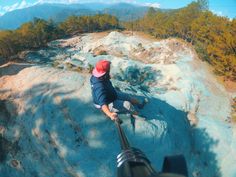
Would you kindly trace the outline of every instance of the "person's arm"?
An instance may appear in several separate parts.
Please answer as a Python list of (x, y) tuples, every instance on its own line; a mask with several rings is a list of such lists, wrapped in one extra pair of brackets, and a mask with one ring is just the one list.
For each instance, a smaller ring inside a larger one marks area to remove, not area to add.
[(118, 118), (117, 113), (113, 112), (110, 111), (108, 105), (105, 104), (101, 106), (103, 107), (101, 108), (104, 113), (109, 117), (112, 119), (110, 120), (116, 120)]

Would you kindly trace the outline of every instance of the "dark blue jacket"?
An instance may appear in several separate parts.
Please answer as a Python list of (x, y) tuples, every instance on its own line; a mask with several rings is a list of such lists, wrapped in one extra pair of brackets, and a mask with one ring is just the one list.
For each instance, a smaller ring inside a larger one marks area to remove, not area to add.
[(109, 78), (102, 80), (96, 77), (92, 76), (91, 75), (90, 82), (91, 83), (92, 95), (94, 104), (100, 105), (101, 106), (105, 104), (107, 104), (107, 105), (112, 102), (117, 98), (117, 94)]

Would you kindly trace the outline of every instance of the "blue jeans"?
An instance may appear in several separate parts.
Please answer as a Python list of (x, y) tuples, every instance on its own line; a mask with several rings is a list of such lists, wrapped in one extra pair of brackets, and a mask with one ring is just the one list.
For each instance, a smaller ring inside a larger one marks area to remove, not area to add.
[[(136, 112), (135, 108), (134, 107), (131, 103), (131, 98), (128, 94), (118, 91), (117, 92), (117, 99), (108, 105), (110, 111), (113, 112), (119, 113), (121, 114), (132, 113)], [(101, 109), (101, 106), (97, 105), (95, 105), (95, 107)]]

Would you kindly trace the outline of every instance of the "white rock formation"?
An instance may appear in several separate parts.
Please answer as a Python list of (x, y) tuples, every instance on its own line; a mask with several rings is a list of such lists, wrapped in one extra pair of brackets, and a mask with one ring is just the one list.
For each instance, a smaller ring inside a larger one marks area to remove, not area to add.
[[(230, 103), (230, 96), (209, 71), (204, 63), (198, 60), (190, 47), (178, 40), (172, 39), (156, 42), (142, 38), (137, 35), (131, 36), (116, 32), (112, 32), (102, 38), (95, 38), (93, 33), (71, 39), (54, 41), (50, 45), (50, 49), (37, 52), (37, 61), (43, 65), (16, 64), (12, 63), (0, 67), (0, 145), (0, 174), (7, 176), (68, 176), (91, 177), (97, 176), (102, 177), (113, 177), (116, 173), (116, 156), (120, 151), (119, 141), (114, 124), (110, 121), (98, 110), (93, 107), (91, 98), (89, 81), (90, 75), (87, 70), (99, 60), (104, 59), (112, 61), (112, 80), (115, 86), (126, 92), (136, 96), (141, 99), (148, 97), (149, 101), (141, 113), (148, 117), (148, 121), (136, 121), (134, 130), (127, 115), (120, 116), (124, 121), (123, 127), (131, 144), (143, 150), (157, 170), (161, 169), (164, 156), (183, 153), (186, 158), (189, 170), (189, 176), (215, 176), (234, 177), (236, 173), (236, 146), (235, 127), (225, 120), (229, 120), (231, 108)], [(94, 56), (93, 51), (97, 51), (99, 47), (106, 50), (107, 54)], [(30, 55), (26, 54), (27, 60), (34, 61), (35, 52)], [(52, 68), (56, 61), (57, 66), (64, 69)], [(80, 66), (80, 73), (68, 69), (74, 70)], [(40, 60), (41, 55), (44, 59)]]

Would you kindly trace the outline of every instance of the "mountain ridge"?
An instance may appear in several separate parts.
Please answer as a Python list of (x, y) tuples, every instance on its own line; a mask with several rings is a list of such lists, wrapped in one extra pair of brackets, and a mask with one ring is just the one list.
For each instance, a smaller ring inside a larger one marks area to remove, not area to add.
[(115, 15), (119, 20), (123, 21), (127, 21), (137, 19), (143, 17), (149, 8), (148, 6), (139, 6), (127, 3), (106, 4), (102, 3), (95, 3), (73, 4), (69, 4), (47, 3), (43, 3), (45, 4), (40, 4), (22, 9), (18, 9), (7, 13), (0, 17), (0, 29), (4, 30), (9, 29), (9, 30), (16, 29), (22, 24), (30, 21), (36, 18), (41, 18), (46, 20), (51, 19), (57, 22), (60, 22), (64, 20), (69, 16), (74, 15), (78, 16), (85, 15), (92, 15), (104, 13), (107, 13), (111, 15)]

